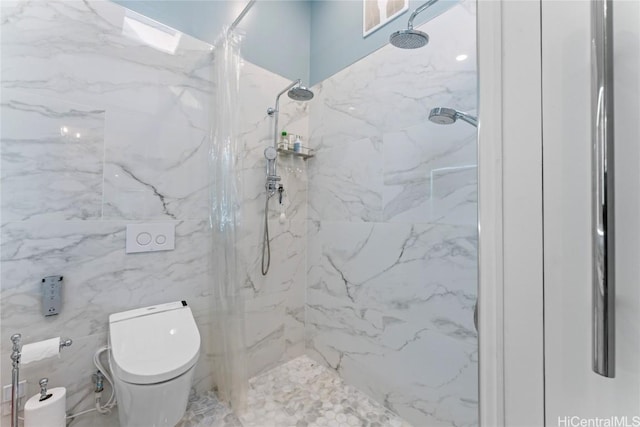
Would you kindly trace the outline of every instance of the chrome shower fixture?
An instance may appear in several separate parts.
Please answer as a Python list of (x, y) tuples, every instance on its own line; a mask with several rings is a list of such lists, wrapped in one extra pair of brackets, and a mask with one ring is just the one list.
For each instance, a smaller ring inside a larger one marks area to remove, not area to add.
[(302, 85), (301, 80), (299, 79), (290, 84), (276, 96), (275, 107), (270, 107), (267, 111), (268, 115), (274, 117), (274, 135), (273, 146), (266, 147), (264, 154), (267, 161), (266, 172), (266, 195), (264, 215), (264, 230), (262, 250), (262, 275), (266, 275), (269, 271), (271, 254), (270, 247), (269, 226), (268, 221), (269, 201), (278, 191), (280, 205), (282, 205), (282, 198), (285, 191), (283, 185), (279, 183), (281, 177), (277, 175), (277, 163), (278, 129), (279, 97), (287, 91), (290, 99), (297, 101), (309, 101), (314, 97), (314, 93), (310, 90)]
[[(306, 101), (310, 100), (314, 97), (314, 93), (304, 86), (303, 87), (300, 79), (299, 79), (289, 85), (277, 95), (275, 102), (275, 107), (268, 107), (267, 114), (274, 117), (274, 131), (273, 148), (277, 151), (278, 141), (278, 127), (279, 105), (279, 97), (286, 92), (288, 92), (288, 96), (293, 100), (298, 101)], [(269, 184), (269, 180), (279, 180), (276, 174), (276, 162), (273, 158), (273, 162), (269, 163), (267, 171), (267, 185)], [(271, 159), (267, 158), (268, 162)], [(271, 188), (268, 187), (270, 192)], [(265, 158), (266, 156), (266, 150), (265, 152)]]
[[(314, 93), (309, 89), (301, 84), (301, 79), (297, 79), (299, 80), (294, 81), (277, 95), (275, 103), (275, 107), (270, 107), (267, 111), (268, 115), (272, 116), (279, 112), (279, 99), (281, 95), (288, 91), (288, 96), (292, 99), (296, 101), (306, 101), (310, 100), (314, 97)], [(277, 146), (277, 140), (276, 143)]]
[(264, 151), (264, 156), (267, 161), (266, 172), (267, 181), (266, 179), (266, 189), (269, 197), (275, 194), (277, 187), (277, 183), (282, 179), (276, 173), (276, 167), (277, 151), (273, 146), (268, 146)]
[(314, 97), (314, 93), (310, 90), (300, 84), (299, 84), (288, 91), (288, 96), (292, 99), (296, 101), (306, 101), (310, 100)]
[(429, 120), (435, 123), (440, 124), (450, 124), (455, 123), (457, 119), (464, 121), (472, 125), (477, 128), (478, 126), (478, 118), (467, 113), (456, 110), (451, 108), (442, 107), (438, 107), (431, 110), (429, 116)]
[(411, 49), (420, 48), (429, 43), (429, 36), (422, 31), (414, 30), (413, 25), (413, 21), (417, 15), (436, 3), (439, 0), (429, 0), (429, 1), (417, 8), (410, 16), (406, 30), (400, 30), (392, 33), (389, 39), (390, 43), (398, 48), (407, 49)]

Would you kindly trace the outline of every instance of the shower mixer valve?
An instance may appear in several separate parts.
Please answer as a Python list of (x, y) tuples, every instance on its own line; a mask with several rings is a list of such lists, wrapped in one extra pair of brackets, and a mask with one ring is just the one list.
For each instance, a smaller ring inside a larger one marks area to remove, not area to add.
[[(267, 178), (265, 187), (270, 195), (274, 195), (276, 191), (280, 191), (277, 183), (281, 180), (281, 177), (276, 175), (268, 175)], [(282, 185), (279, 186), (282, 187)]]

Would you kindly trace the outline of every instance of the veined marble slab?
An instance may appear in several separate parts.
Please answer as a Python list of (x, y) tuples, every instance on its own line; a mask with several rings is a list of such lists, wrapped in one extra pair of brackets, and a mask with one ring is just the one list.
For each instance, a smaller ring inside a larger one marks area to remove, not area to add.
[[(473, 323), (473, 308), (476, 290), (476, 228), (460, 226), (321, 222), (311, 226), (309, 232), (309, 261), (306, 336), (308, 350), (315, 359), (336, 370), (349, 382), (361, 388), (416, 425), (471, 425), (477, 417), (477, 372), (477, 338)], [(424, 413), (415, 408), (430, 408)]]
[(2, 124), (0, 138), (0, 148), (2, 184), (1, 208), (3, 222), (26, 220), (83, 220), (100, 219), (102, 212), (102, 194), (105, 110), (98, 107), (71, 103), (62, 98), (52, 97), (4, 88), (1, 95), (1, 108)]
[[(2, 88), (0, 99), (2, 119), (0, 149), (2, 166), (1, 247), (2, 378), (9, 378), (8, 347), (10, 334), (21, 332), (26, 343), (61, 335), (74, 339), (74, 345), (64, 351), (60, 358), (24, 368), (23, 377), (29, 381), (31, 395), (40, 376), (50, 376), (52, 385), (66, 386), (72, 408), (89, 389), (93, 352), (106, 342), (108, 314), (128, 309), (177, 300), (188, 301), (203, 332), (203, 362), (197, 369), (194, 388), (204, 390), (212, 388), (211, 369), (203, 370), (210, 345), (210, 320), (207, 316), (211, 295), (208, 261), (211, 251), (206, 208), (208, 133), (212, 122), (209, 110), (214, 87), (211, 81), (211, 46), (135, 14), (108, 1), (7, 1), (0, 4)], [(125, 255), (125, 226), (132, 221), (164, 220), (177, 223), (175, 251)], [(57, 316), (42, 317), (40, 283), (44, 275), (64, 275), (62, 312)], [(156, 29), (175, 42), (173, 47), (155, 45), (139, 35)], [(131, 30), (133, 24), (140, 31), (136, 37)]]
[(310, 124), (314, 147), (318, 149), (318, 158), (309, 164), (306, 329), (307, 354), (340, 373), (343, 378), (417, 426), (477, 426), (477, 336), (472, 322), (477, 283), (477, 204), (476, 129), (463, 121), (445, 127), (428, 121), (429, 111), (435, 107), (448, 107), (475, 114), (477, 102), (477, 75), (475, 67), (475, 2), (463, 2), (418, 28), (430, 34), (430, 43), (424, 49), (404, 50), (386, 46), (315, 86), (319, 105), (311, 110)]

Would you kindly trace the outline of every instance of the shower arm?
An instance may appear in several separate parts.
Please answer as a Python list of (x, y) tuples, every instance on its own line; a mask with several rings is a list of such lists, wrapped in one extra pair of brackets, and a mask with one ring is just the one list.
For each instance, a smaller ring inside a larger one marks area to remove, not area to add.
[[(294, 81), (279, 93), (276, 97), (275, 108), (270, 107), (267, 111), (269, 116), (274, 116), (274, 121), (273, 146), (277, 151), (278, 143), (278, 128), (279, 106), (279, 98), (285, 93), (297, 85), (301, 85), (301, 79), (297, 79), (299, 80)], [(277, 161), (274, 159), (269, 165), (268, 163), (267, 179), (269, 179), (271, 176), (274, 180), (277, 176)]]
[(478, 122), (477, 118), (469, 114), (462, 112), (456, 111), (456, 116), (457, 118), (466, 122), (476, 127), (478, 127)]
[(273, 116), (275, 115), (274, 132), (274, 148), (278, 149), (277, 148), (278, 144), (278, 126), (279, 104), (279, 98), (285, 93), (297, 85), (301, 85), (301, 79), (297, 79), (299, 80), (294, 81), (279, 93), (276, 97), (275, 108), (269, 108), (267, 111), (268, 115)]
[(424, 4), (417, 8), (411, 15), (408, 22), (408, 29), (411, 30), (413, 29), (413, 21), (417, 15), (421, 13), (434, 4), (439, 0), (429, 0)]

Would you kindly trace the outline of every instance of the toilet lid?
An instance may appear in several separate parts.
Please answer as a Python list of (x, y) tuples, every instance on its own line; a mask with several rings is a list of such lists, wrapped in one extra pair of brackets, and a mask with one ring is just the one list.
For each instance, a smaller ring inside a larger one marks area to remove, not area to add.
[(150, 384), (162, 382), (175, 378), (190, 369), (198, 359), (200, 347), (200, 336), (191, 311), (185, 302), (176, 302), (113, 314), (109, 318), (109, 334), (111, 365), (116, 376), (126, 382), (137, 384)]

